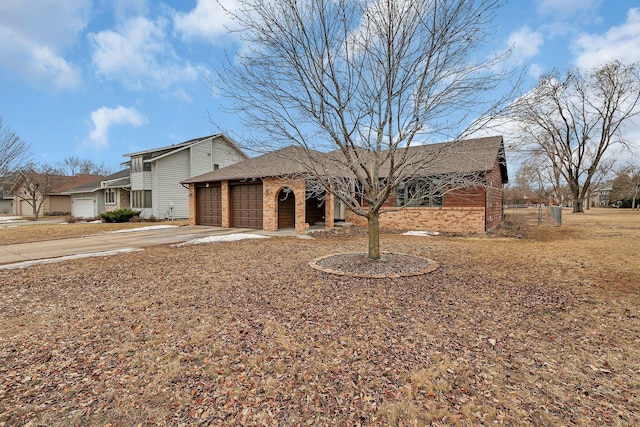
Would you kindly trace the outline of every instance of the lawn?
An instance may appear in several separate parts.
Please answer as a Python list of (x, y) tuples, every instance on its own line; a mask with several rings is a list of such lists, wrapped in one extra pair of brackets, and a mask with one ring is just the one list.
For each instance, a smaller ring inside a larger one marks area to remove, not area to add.
[(28, 425), (436, 425), (640, 425), (640, 212), (601, 209), (582, 214), (565, 213), (564, 227), (532, 226), (524, 238), (467, 236), (409, 236), (382, 234), (382, 250), (433, 258), (441, 267), (428, 275), (398, 279), (370, 279), (333, 276), (307, 267), (310, 260), (330, 253), (364, 251), (367, 237), (362, 233), (317, 235), (315, 240), (281, 238), (181, 247), (159, 246), (139, 252), (0, 272), (0, 426)]

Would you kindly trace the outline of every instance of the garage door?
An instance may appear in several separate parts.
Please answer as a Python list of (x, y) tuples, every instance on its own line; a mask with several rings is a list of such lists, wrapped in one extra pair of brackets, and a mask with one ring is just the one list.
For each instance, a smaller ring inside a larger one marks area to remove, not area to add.
[(231, 222), (233, 227), (262, 229), (263, 225), (262, 187), (261, 182), (258, 184), (240, 184), (230, 185), (231, 199)]
[(211, 185), (209, 186), (202, 186), (196, 187), (196, 204), (197, 224), (201, 225), (216, 226), (222, 226), (221, 185)]
[(33, 214), (33, 207), (25, 200), (20, 200), (20, 207), (19, 214), (25, 216), (29, 216)]
[(80, 218), (92, 218), (95, 216), (94, 209), (94, 204), (93, 199), (75, 199), (73, 204), (74, 206), (74, 211), (73, 216)]

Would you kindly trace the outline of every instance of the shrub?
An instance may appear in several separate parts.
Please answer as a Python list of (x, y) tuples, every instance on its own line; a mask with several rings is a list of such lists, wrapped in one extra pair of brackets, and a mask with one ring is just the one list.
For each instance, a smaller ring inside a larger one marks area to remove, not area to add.
[(130, 209), (126, 208), (125, 209), (121, 209), (100, 214), (100, 218), (105, 222), (110, 223), (117, 223), (128, 222), (134, 218), (137, 218), (141, 211), (134, 211)]
[(153, 215), (152, 215), (146, 220), (149, 222), (157, 222), (157, 218)]
[(74, 216), (70, 215), (67, 215), (65, 219), (66, 222), (71, 224), (72, 223), (76, 223), (78, 220), (79, 219)]

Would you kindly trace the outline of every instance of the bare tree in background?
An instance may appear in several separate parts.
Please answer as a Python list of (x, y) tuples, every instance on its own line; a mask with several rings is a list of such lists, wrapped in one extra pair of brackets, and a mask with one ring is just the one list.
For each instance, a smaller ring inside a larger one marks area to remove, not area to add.
[[(472, 120), (491, 110), (483, 96), (511, 76), (497, 70), (508, 53), (485, 57), (479, 52), (493, 31), (491, 25), (500, 2), (493, 0), (431, 0), (417, 1), (395, 0), (240, 0), (241, 7), (234, 14), (246, 46), (227, 67), (219, 82), (211, 83), (236, 101), (235, 110), (243, 113), (249, 128), (255, 135), (248, 138), (252, 150), (269, 151), (288, 145), (301, 147), (296, 156), (285, 160), (303, 165), (308, 174), (307, 183), (316, 183), (317, 193), (330, 192), (349, 209), (368, 220), (369, 259), (379, 259), (379, 215), (384, 212), (383, 205), (395, 189), (420, 176), (420, 170), (438, 163), (455, 149), (455, 144), (441, 145), (425, 154), (407, 148), (428, 142), (461, 139)], [(444, 188), (460, 185), (466, 177), (445, 178), (441, 176), (429, 183)], [(333, 152), (331, 156), (318, 156), (318, 152)]]
[(557, 73), (542, 77), (535, 89), (514, 104), (512, 113), (522, 124), (524, 150), (546, 158), (553, 171), (558, 172), (567, 183), (574, 200), (573, 212), (583, 212), (585, 201), (598, 178), (607, 175), (613, 164), (614, 149), (628, 145), (623, 136), (624, 126), (640, 113), (640, 66), (635, 63), (626, 65), (616, 60), (583, 74), (576, 70), (570, 71), (562, 79)]
[(629, 162), (618, 170), (615, 178), (612, 182), (612, 191), (610, 195), (610, 202), (622, 202), (629, 201), (629, 204), (632, 210), (636, 210), (638, 206), (637, 202), (640, 197), (640, 165)]
[(103, 175), (103, 176), (110, 175), (112, 172), (110, 168), (106, 166), (103, 162), (99, 164), (87, 159), (82, 159), (75, 156), (68, 156), (56, 164), (56, 167), (63, 173), (70, 176), (74, 176), (80, 174)]
[(10, 172), (14, 172), (27, 162), (28, 162), (30, 156), (29, 145), (14, 131), (10, 128), (3, 125), (1, 117), (0, 120), (0, 179), (7, 176)]
[(29, 164), (20, 170), (18, 174), (18, 179), (14, 187), (14, 192), (15, 202), (19, 203), (24, 200), (32, 207), (33, 219), (38, 220), (43, 205), (48, 195), (61, 185), (61, 181), (64, 177), (60, 170), (48, 165)]

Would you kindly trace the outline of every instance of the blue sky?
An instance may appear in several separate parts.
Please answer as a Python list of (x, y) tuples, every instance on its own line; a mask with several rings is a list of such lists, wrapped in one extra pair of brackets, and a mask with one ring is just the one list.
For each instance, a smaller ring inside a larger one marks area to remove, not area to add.
[[(222, 110), (230, 101), (212, 93), (207, 82), (229, 55), (242, 47), (236, 35), (227, 33), (225, 27), (232, 24), (215, 0), (147, 1), (143, 0), (1, 0), (0, 5), (0, 114), (4, 125), (9, 126), (31, 145), (34, 161), (53, 164), (68, 156), (90, 159), (118, 169), (125, 153), (168, 145), (222, 131), (237, 139), (242, 139), (243, 125), (231, 114)], [(524, 89), (532, 87), (538, 76), (555, 68), (563, 71), (570, 67), (590, 68), (610, 59), (618, 58), (624, 61), (640, 61), (640, 0), (513, 0), (499, 12), (495, 22), (495, 40), (489, 51), (515, 46), (509, 65), (528, 66), (528, 78)], [(236, 6), (235, 0), (220, 0), (230, 10)], [(640, 142), (640, 129), (631, 129), (631, 137)]]

